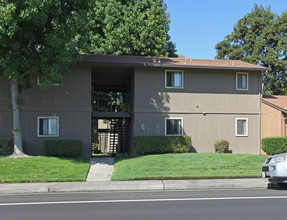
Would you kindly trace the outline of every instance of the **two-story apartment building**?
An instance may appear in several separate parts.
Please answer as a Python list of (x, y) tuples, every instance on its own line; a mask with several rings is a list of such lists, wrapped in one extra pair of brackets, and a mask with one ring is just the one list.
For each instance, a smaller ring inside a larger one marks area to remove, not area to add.
[[(83, 55), (83, 60), (71, 67), (72, 75), (64, 75), (64, 85), (56, 85), (52, 90), (40, 90), (38, 78), (32, 81), (32, 88), (23, 92), (22, 97), (26, 100), (21, 113), (24, 150), (27, 154), (40, 155), (44, 154), (42, 141), (48, 139), (78, 139), (83, 141), (84, 147), (82, 156), (86, 158), (91, 157), (91, 143), (98, 143), (98, 151), (115, 152), (133, 152), (133, 137), (138, 136), (161, 135), (191, 135), (192, 142), (191, 151), (198, 152), (214, 152), (213, 142), (219, 139), (225, 139), (229, 141), (231, 150), (235, 153), (249, 153), (260, 154), (261, 103), (262, 71), (268, 70), (263, 67), (238, 61), (148, 57), (124, 56)], [(12, 115), (10, 110), (5, 107), (9, 103), (10, 81), (0, 76), (0, 137), (12, 137)]]

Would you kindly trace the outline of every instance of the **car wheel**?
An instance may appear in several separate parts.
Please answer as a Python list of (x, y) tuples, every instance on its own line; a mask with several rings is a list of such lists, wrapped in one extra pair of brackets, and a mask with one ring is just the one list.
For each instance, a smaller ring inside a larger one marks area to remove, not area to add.
[(287, 189), (287, 183), (278, 183), (279, 186), (283, 188)]

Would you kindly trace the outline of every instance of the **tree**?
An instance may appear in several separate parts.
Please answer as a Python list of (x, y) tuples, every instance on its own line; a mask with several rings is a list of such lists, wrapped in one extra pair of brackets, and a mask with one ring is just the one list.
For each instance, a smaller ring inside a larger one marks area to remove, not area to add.
[(18, 96), (22, 89), (30, 88), (30, 77), (42, 77), (41, 89), (50, 88), (56, 83), (62, 83), (62, 73), (69, 73), (69, 65), (74, 63), (80, 59), (80, 52), (100, 54), (128, 55), (175, 56), (175, 46), (170, 40), (168, 33), (170, 21), (166, 12), (166, 6), (162, 0), (73, 0), (67, 1), (61, 0), (0, 0), (0, 74), (8, 78), (11, 82), (11, 89), (13, 120), (14, 154), (19, 154), (23, 153), (20, 119), (20, 105), (24, 101)]
[(88, 3), (84, 0), (72, 0), (68, 1), (56, 0), (1, 0), (0, 5), (0, 74), (8, 78), (11, 82), (11, 89), (13, 120), (14, 154), (18, 155), (23, 153), (22, 140), (22, 135), (20, 121), (20, 106), (19, 89), (26, 88), (29, 86), (29, 79), (32, 77), (43, 76), (43, 81), (42, 88), (48, 88), (56, 82), (60, 82), (62, 78), (62, 73), (68, 72), (68, 65), (75, 62), (79, 59), (78, 43), (79, 27), (82, 26), (82, 18)]
[(270, 7), (265, 8), (262, 6), (255, 5), (251, 12), (246, 14), (243, 18), (238, 21), (234, 28), (232, 33), (226, 36), (224, 40), (220, 42), (216, 45), (217, 54), (216, 59), (223, 59), (240, 60), (270, 68), (270, 71), (265, 74), (263, 78), (264, 84), (263, 93), (272, 95), (287, 94), (287, 86), (286, 88), (287, 78), (286, 72), (287, 70), (287, 37), (286, 33), (287, 29), (287, 11), (283, 12), (281, 16), (273, 13)]
[(175, 45), (171, 42), (168, 34), (169, 26), (169, 16), (166, 10), (166, 6), (162, 0), (105, 0), (101, 1), (94, 1), (90, 2), (90, 9), (87, 15), (88, 21), (86, 28), (88, 35), (83, 36), (89, 38), (83, 41), (88, 42), (82, 50), (84, 52), (98, 54), (130, 55), (149, 56), (175, 56)]

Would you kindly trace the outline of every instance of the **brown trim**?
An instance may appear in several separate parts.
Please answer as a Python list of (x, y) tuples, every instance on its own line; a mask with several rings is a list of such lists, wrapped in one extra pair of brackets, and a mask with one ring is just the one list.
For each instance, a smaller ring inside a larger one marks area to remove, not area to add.
[(65, 111), (72, 112), (91, 112), (91, 107), (87, 107), (83, 106), (84, 107), (78, 106), (54, 106), (48, 105), (50, 106), (46, 106), (42, 105), (44, 106), (23, 106), (22, 111), (25, 112), (52, 112), (67, 112)]
[(92, 118), (131, 118), (131, 114), (127, 112), (92, 112)]
[(263, 99), (261, 99), (262, 101), (262, 103), (266, 104), (282, 112), (287, 113), (287, 110), (284, 109), (279, 107), (278, 106), (271, 103)]
[(153, 67), (176, 68), (211, 69), (231, 70), (246, 71), (268, 71), (268, 68), (252, 64), (237, 60), (210, 60), (196, 59), (178, 58), (158, 57), (136, 56), (126, 56), (106, 55), (102, 55), (82, 54), (82, 63), (94, 65), (110, 65), (115, 66), (138, 67)]

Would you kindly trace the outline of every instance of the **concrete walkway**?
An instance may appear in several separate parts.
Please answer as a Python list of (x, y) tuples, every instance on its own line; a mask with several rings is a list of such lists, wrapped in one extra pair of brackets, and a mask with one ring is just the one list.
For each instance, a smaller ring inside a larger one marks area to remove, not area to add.
[(113, 170), (114, 158), (112, 157), (99, 157), (95, 158), (91, 158), (91, 163), (89, 173), (88, 173), (86, 181), (88, 182), (101, 181), (111, 181), (112, 173), (113, 175)]

